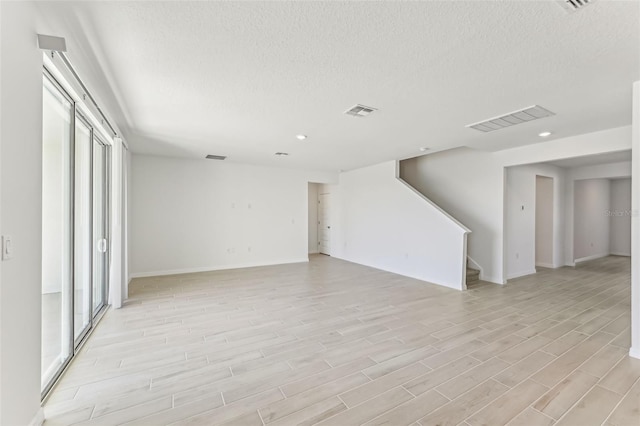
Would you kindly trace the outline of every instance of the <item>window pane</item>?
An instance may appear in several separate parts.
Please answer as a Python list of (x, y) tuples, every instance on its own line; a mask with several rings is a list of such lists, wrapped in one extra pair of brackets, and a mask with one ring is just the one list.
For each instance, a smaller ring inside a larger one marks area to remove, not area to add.
[(78, 340), (89, 327), (91, 318), (91, 290), (92, 276), (91, 272), (92, 252), (91, 187), (91, 147), (92, 141), (90, 128), (79, 119), (76, 119), (75, 138), (75, 176), (74, 203), (75, 207), (74, 230), (74, 338)]
[(72, 105), (45, 76), (43, 83), (43, 141), (42, 222), (42, 339), (41, 380), (43, 388), (47, 386), (59, 371), (72, 352), (71, 327), (71, 164), (71, 129)]

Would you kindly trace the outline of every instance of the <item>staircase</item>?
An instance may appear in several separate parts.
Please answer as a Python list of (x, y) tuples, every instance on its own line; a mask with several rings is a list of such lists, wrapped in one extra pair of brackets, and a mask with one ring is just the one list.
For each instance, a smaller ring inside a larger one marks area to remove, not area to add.
[(467, 289), (471, 288), (471, 287), (479, 282), (479, 277), (480, 271), (467, 266), (466, 271), (466, 283)]

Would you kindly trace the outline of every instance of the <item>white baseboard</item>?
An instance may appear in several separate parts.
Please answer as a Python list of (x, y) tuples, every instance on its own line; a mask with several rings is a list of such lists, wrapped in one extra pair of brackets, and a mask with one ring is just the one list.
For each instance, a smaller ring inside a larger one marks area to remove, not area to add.
[(631, 357), (635, 358), (640, 359), (640, 348), (630, 348), (629, 355)]
[(615, 256), (630, 257), (631, 257), (631, 255), (630, 253), (614, 252), (613, 252), (609, 254)]
[(132, 278), (143, 278), (160, 276), (184, 274), (202, 272), (206, 272), (224, 270), (249, 268), (253, 267), (270, 266), (295, 263), (306, 263), (309, 261), (307, 256), (306, 258), (293, 259), (271, 262), (263, 262), (247, 263), (227, 265), (190, 268), (167, 270), (133, 273), (129, 276)]
[(503, 285), (507, 283), (503, 280), (499, 279), (498, 278), (486, 275), (482, 272), (479, 275), (479, 280), (482, 281), (488, 282), (500, 285)]
[(43, 425), (45, 420), (44, 411), (42, 407), (40, 407), (38, 411), (30, 422), (28, 426), (41, 426)]
[(540, 267), (552, 269), (555, 269), (556, 267), (555, 265), (547, 263), (536, 263), (535, 265), (536, 267)]
[(609, 253), (600, 253), (602, 254), (597, 254), (581, 258), (575, 259), (575, 261), (573, 262), (577, 263), (575, 264), (583, 262), (597, 259), (609, 256)]
[(534, 274), (537, 272), (535, 268), (533, 269), (527, 270), (509, 274), (507, 276), (507, 280), (513, 279), (525, 276)]

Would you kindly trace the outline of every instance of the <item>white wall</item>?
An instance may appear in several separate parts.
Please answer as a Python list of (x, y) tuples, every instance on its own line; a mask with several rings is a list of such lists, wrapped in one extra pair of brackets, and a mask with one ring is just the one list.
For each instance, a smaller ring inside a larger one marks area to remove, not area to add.
[(574, 195), (574, 255), (576, 261), (581, 261), (606, 256), (610, 253), (609, 244), (609, 231), (610, 219), (607, 214), (610, 208), (610, 181), (606, 179), (575, 180)]
[(616, 255), (631, 256), (631, 179), (627, 178), (625, 179), (615, 179), (611, 180), (611, 197), (610, 206), (611, 210), (610, 221), (610, 253)]
[(131, 271), (132, 276), (140, 276), (308, 261), (308, 181), (325, 182), (338, 179), (335, 174), (245, 165), (207, 160), (190, 160), (148, 156), (133, 155), (132, 168)]
[(535, 262), (536, 266), (549, 267), (554, 267), (554, 261), (553, 257), (554, 249), (554, 179), (549, 177), (541, 176), (536, 176), (535, 215)]
[(466, 229), (451, 219), (438, 208), (396, 177), (396, 162), (392, 161), (340, 174), (339, 197), (332, 192), (332, 207), (338, 204), (340, 211), (338, 230), (341, 235), (336, 242), (332, 241), (332, 256), (365, 265), (457, 289), (463, 289), (465, 255), (464, 250)]
[(600, 131), (572, 136), (500, 151), (495, 152), (495, 155), (504, 166), (511, 166), (547, 162), (562, 159), (585, 156), (590, 156), (605, 153), (631, 150), (631, 126), (625, 126)]
[(123, 141), (119, 138), (114, 138), (111, 148), (111, 169), (112, 177), (111, 181), (110, 228), (110, 240), (109, 299), (109, 303), (115, 308), (121, 308), (123, 300), (126, 299), (127, 282), (123, 280), (123, 230), (122, 226), (123, 218), (123, 171), (126, 164), (123, 164)]
[(0, 425), (28, 425), (40, 409), (40, 373), (42, 236), (41, 232), (42, 220), (42, 54), (36, 45), (35, 35), (38, 29), (33, 3), (11, 2), (0, 2), (0, 60), (1, 64), (0, 87), (0, 148), (0, 228), (2, 235), (9, 235), (13, 238), (14, 258), (0, 263)]
[(631, 342), (630, 355), (636, 358), (640, 358), (640, 260), (639, 256), (640, 252), (640, 144), (640, 81), (636, 81), (633, 86), (633, 99), (632, 118), (633, 122), (632, 129), (632, 212), (631, 227), (632, 237), (631, 281)]
[(308, 253), (311, 254), (318, 253), (318, 196), (319, 184), (310, 182), (308, 185), (308, 221), (309, 225), (308, 232)]
[(564, 236), (563, 232), (564, 214), (564, 199), (563, 199), (565, 172), (562, 168), (544, 164), (533, 164), (529, 165), (510, 167), (506, 169), (505, 212), (504, 230), (506, 243), (504, 255), (507, 279), (535, 273), (536, 259), (536, 176), (545, 176), (553, 179), (553, 212), (552, 251), (553, 255), (546, 266), (557, 267), (563, 265)]

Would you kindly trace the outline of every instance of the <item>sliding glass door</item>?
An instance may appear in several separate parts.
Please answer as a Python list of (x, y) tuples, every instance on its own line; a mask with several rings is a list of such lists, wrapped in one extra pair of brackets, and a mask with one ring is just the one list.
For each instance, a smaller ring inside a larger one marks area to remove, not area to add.
[(78, 111), (73, 101), (46, 71), (43, 86), (43, 147), (42, 240), (42, 366), (41, 379), (43, 395), (48, 392), (93, 326), (98, 315), (107, 305), (108, 274), (110, 147), (100, 138), (91, 121)]

